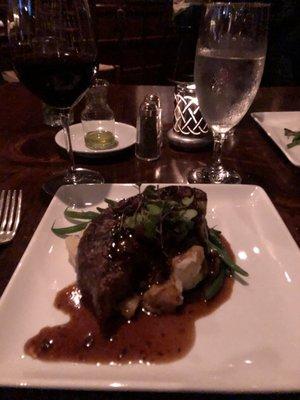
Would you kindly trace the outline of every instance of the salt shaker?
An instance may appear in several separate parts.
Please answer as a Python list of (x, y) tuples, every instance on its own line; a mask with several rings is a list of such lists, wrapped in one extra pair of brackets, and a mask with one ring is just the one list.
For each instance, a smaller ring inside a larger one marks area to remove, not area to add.
[(160, 100), (158, 96), (153, 94), (148, 94), (145, 98), (139, 109), (139, 114), (137, 120), (137, 139), (135, 147), (135, 154), (138, 159), (149, 161), (157, 160), (160, 156), (162, 143), (162, 132), (161, 113)]

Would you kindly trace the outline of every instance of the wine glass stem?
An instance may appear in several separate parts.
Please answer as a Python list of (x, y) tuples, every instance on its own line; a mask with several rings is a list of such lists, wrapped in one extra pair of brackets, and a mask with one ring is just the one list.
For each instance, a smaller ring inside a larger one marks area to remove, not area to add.
[(218, 168), (222, 167), (222, 150), (225, 137), (221, 134), (216, 132), (213, 132), (214, 144), (212, 161), (212, 165), (214, 168)]
[(70, 175), (74, 175), (76, 170), (74, 155), (73, 151), (71, 138), (69, 125), (70, 117), (70, 110), (65, 110), (67, 111), (61, 111), (60, 115), (61, 123), (66, 135), (67, 141), (67, 147), (70, 160), (69, 173)]

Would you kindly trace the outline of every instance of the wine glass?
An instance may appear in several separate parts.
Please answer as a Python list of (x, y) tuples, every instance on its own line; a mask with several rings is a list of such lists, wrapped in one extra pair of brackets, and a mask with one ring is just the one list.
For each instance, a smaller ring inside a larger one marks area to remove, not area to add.
[(246, 113), (253, 101), (259, 87), (264, 68), (267, 45), (267, 33), (269, 10), (269, 5), (262, 3), (236, 3), (214, 2), (206, 5), (203, 21), (200, 27), (195, 59), (194, 76), (200, 111), (212, 131), (214, 139), (214, 146), (212, 163), (204, 168), (191, 170), (188, 177), (189, 182), (194, 183), (206, 182), (215, 183), (241, 183), (241, 177), (237, 172), (225, 169), (221, 160), (222, 145), (229, 131), (236, 126)]
[(44, 184), (43, 188), (47, 193), (54, 194), (59, 187), (64, 184), (95, 183), (103, 183), (103, 178), (98, 172), (76, 167), (72, 147), (69, 125), (71, 107), (80, 100), (89, 86), (93, 76), (97, 53), (92, 31), (90, 14), (87, 0), (9, 0), (8, 7), (8, 33), (13, 65), (20, 80), (29, 90), (40, 98), (45, 104), (59, 109), (60, 118), (67, 138), (68, 152), (71, 163), (69, 168), (64, 176), (57, 176)]

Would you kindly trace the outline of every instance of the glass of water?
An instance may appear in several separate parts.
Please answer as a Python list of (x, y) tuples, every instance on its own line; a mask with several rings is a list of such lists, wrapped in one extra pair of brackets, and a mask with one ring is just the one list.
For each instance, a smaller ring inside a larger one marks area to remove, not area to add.
[(269, 5), (262, 3), (236, 3), (214, 2), (206, 5), (203, 21), (200, 27), (195, 60), (194, 75), (200, 110), (208, 125), (212, 131), (214, 139), (214, 148), (212, 162), (209, 166), (203, 168), (191, 170), (188, 177), (189, 182), (198, 183), (204, 182), (217, 183), (241, 183), (241, 178), (237, 172), (228, 170), (222, 165), (221, 157), (222, 145), (230, 130), (239, 123), (248, 110), (253, 101), (259, 87), (264, 68), (267, 45), (267, 35), (269, 11)]

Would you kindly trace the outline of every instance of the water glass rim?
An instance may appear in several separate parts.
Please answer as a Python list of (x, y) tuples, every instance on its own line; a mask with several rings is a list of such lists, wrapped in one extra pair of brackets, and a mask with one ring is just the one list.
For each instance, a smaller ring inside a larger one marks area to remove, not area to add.
[(246, 6), (250, 8), (269, 8), (271, 4), (270, 3), (254, 2), (230, 2), (216, 1), (214, 2), (207, 3), (204, 5), (208, 8), (209, 7), (221, 6), (225, 6), (229, 7)]

